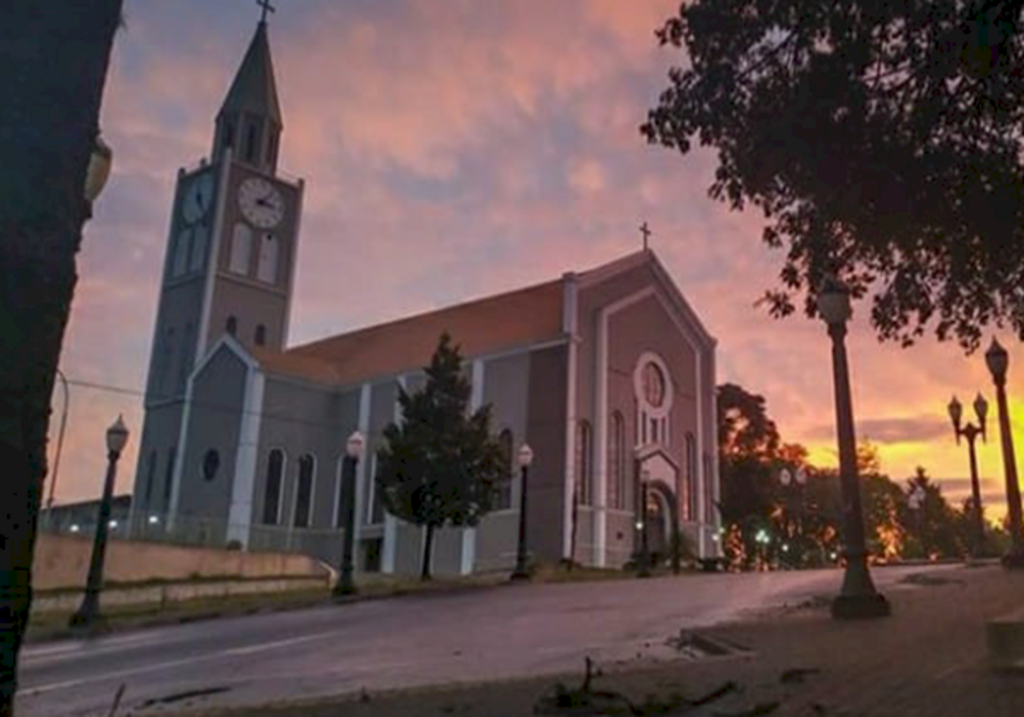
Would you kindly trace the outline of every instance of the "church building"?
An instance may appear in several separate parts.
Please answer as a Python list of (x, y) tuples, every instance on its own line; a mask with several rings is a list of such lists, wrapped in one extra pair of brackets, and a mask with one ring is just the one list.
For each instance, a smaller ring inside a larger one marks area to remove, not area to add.
[(433, 568), (438, 575), (511, 568), (516, 555), (520, 476), (511, 459), (524, 442), (535, 452), (528, 483), (527, 547), (538, 560), (551, 563), (569, 558), (591, 566), (620, 567), (634, 556), (645, 519), (651, 550), (666, 554), (677, 526), (697, 556), (718, 556), (718, 480), (715, 403), (715, 342), (653, 251), (648, 249), (524, 288), (291, 347), (288, 339), (304, 185), (277, 172), (283, 121), (277, 95), (266, 22), (261, 20), (216, 119), (210, 158), (178, 172), (145, 398), (145, 418), (133, 495), (132, 530), (141, 537), (167, 537), (249, 550), (301, 550), (337, 566), (341, 550), (342, 462), (347, 436), (359, 429), (367, 440), (355, 484), (357, 567), (363, 571), (417, 573), (424, 531), (386, 514), (374, 486), (375, 456), (386, 424), (399, 419), (398, 385), (412, 392), (424, 384), (423, 371), (444, 331), (460, 346), (472, 384), (472, 408), (491, 404), (494, 428), (510, 459), (508, 481), (499, 492), (495, 509), (474, 528), (442, 530), (435, 538)]

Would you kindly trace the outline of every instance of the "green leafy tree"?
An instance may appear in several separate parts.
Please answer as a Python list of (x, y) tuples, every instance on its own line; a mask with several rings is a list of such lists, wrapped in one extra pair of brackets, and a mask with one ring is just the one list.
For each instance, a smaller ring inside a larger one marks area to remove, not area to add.
[(111, 49), (120, 18), (122, 0), (55, 0), (45, 3), (19, 0), (4, 3), (0, 23), (0, 72), (5, 79), (5, 99), (0, 105), (0, 286), (0, 606), (0, 717), (13, 716), (18, 654), (28, 621), (32, 596), (32, 563), (41, 490), (46, 473), (46, 442), (53, 385), (76, 282), (76, 256), (90, 209), (83, 195), (88, 165), (98, 131), (98, 118)]
[[(1024, 336), (1024, 295), (1018, 290), (1024, 267), (1024, 94), (1024, 38), (1021, 33), (1023, 0), (968, 0), (894, 3), (866, 0), (810, 4), (801, 0), (691, 0), (658, 30), (660, 43), (685, 50), (688, 64), (670, 69), (669, 82), (641, 129), (647, 140), (687, 154), (696, 142), (717, 152), (718, 165), (709, 194), (739, 210), (749, 204), (761, 209), (768, 223), (762, 237), (769, 247), (787, 250), (779, 286), (764, 297), (775, 316), (794, 312), (793, 296), (817, 286), (825, 272), (837, 271), (853, 285), (856, 295), (873, 294), (871, 320), (880, 338), (911, 343), (933, 327), (939, 339), (954, 337), (965, 347), (975, 349), (986, 323), (1005, 321)], [(804, 310), (815, 311), (808, 295)]]
[(924, 493), (924, 499), (917, 509), (910, 509), (908, 501), (904, 500), (905, 509), (902, 520), (907, 529), (908, 540), (907, 551), (908, 557), (929, 557), (958, 558), (966, 554), (968, 543), (964, 528), (965, 522), (961, 513), (951, 506), (942, 493), (940, 486), (929, 478), (925, 469), (918, 466), (915, 476), (907, 481), (908, 486), (907, 493), (920, 488)]
[(469, 415), (471, 384), (464, 372), (458, 346), (452, 346), (450, 335), (444, 333), (426, 371), (427, 380), (421, 391), (411, 394), (399, 388), (402, 422), (389, 424), (384, 431), (385, 443), (377, 450), (378, 466), (375, 478), (385, 509), (399, 519), (425, 527), (426, 533), (422, 558), (421, 579), (430, 580), (430, 565), (435, 532), (444, 526), (473, 526), (491, 509), (493, 497), (500, 481), (508, 478), (510, 456), (505, 455), (498, 441), (491, 434), (489, 405)]

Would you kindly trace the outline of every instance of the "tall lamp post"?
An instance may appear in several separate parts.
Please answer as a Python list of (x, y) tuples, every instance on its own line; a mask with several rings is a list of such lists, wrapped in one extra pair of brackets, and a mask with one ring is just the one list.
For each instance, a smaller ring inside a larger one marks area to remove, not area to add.
[(856, 444), (845, 338), (847, 331), (847, 323), (852, 314), (849, 288), (836, 277), (827, 277), (822, 285), (817, 296), (817, 309), (827, 326), (832, 342), (832, 355), (840, 477), (842, 485), (844, 534), (846, 564), (842, 589), (831, 605), (832, 616), (837, 619), (855, 619), (888, 616), (891, 611), (888, 601), (875, 588), (868, 568), (865, 542), (862, 502), (856, 460)]
[(129, 432), (120, 415), (116, 422), (107, 429), (106, 440), (108, 452), (108, 464), (99, 511), (85, 593), (80, 607), (70, 618), (70, 627), (89, 627), (101, 618), (99, 600), (103, 582), (103, 573), (109, 521), (116, 474), (116, 465), (128, 440)]
[(354, 514), (355, 510), (356, 470), (363, 451), (365, 441), (360, 431), (355, 431), (348, 437), (342, 471), (343, 511), (344, 531), (342, 560), (338, 578), (332, 592), (335, 597), (342, 597), (356, 594), (358, 590), (353, 578)]
[(985, 360), (993, 379), (996, 389), (1002, 449), (1003, 454), (1011, 541), (1010, 552), (1003, 556), (1003, 565), (1008, 568), (1024, 568), (1024, 533), (1022, 533), (1022, 517), (1021, 496), (1018, 481), (1005, 386), (1009, 360), (1007, 352), (994, 337), (992, 343), (985, 355)]
[(974, 531), (973, 550), (974, 557), (980, 557), (984, 551), (984, 523), (975, 444), (976, 438), (980, 435), (984, 441), (986, 437), (986, 420), (988, 404), (979, 392), (973, 404), (977, 418), (978, 424), (971, 423), (961, 426), (963, 408), (955, 395), (948, 406), (948, 412), (953, 425), (958, 445), (961, 437), (966, 438), (968, 443), (973, 507), (973, 527)]
[(534, 456), (533, 452), (528, 444), (523, 444), (518, 453), (518, 462), (521, 474), (518, 536), (516, 566), (511, 576), (512, 581), (523, 580), (529, 580), (531, 576), (527, 566), (526, 525), (528, 472)]

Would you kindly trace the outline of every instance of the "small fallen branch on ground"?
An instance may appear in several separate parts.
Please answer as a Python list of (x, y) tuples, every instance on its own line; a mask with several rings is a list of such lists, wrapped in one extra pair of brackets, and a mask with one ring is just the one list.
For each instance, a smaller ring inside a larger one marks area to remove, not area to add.
[(592, 682), (601, 672), (595, 672), (593, 662), (588, 656), (585, 660), (585, 674), (580, 688), (570, 689), (561, 683), (556, 684), (551, 693), (541, 697), (534, 706), (534, 713), (540, 715), (574, 715), (580, 717), (595, 717), (601, 715), (629, 715), (633, 717), (652, 717), (656, 715), (681, 715), (695, 708), (711, 703), (738, 689), (736, 683), (730, 681), (696, 700), (690, 700), (679, 694), (672, 694), (664, 700), (649, 696), (642, 704), (636, 704), (623, 694), (613, 691), (592, 689)]
[(804, 683), (807, 676), (820, 674), (821, 670), (818, 668), (793, 668), (783, 672), (780, 677), (780, 683), (785, 684), (793, 684)]

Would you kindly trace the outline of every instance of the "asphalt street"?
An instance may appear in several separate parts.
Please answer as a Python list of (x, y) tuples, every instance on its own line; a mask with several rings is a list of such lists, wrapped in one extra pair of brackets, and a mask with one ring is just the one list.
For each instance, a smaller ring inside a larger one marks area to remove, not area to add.
[[(837, 570), (694, 575), (649, 579), (537, 585), (510, 585), (476, 591), (424, 594), (150, 629), (87, 640), (69, 640), (29, 646), (23, 651), (20, 668), (19, 714), (38, 716), (107, 715), (119, 686), (124, 685), (123, 711), (141, 715), (181, 706), (205, 707), (324, 697), (348, 692), (464, 681), (468, 682), (579, 670), (586, 655), (604, 664), (641, 659), (671, 659), (673, 650), (664, 643), (682, 629), (705, 627), (837, 592), (843, 574)], [(923, 566), (875, 569), (875, 582), (884, 590), (913, 588), (902, 580), (911, 574), (943, 568)]]

